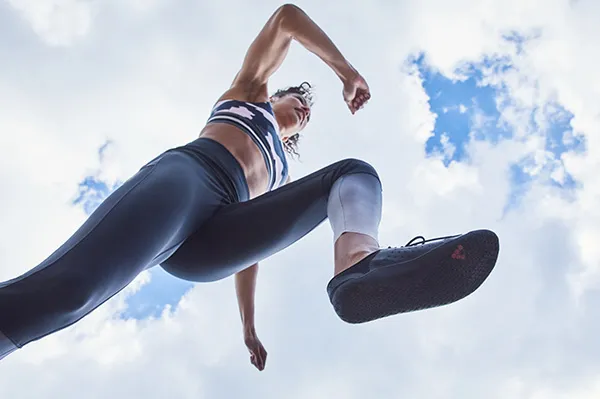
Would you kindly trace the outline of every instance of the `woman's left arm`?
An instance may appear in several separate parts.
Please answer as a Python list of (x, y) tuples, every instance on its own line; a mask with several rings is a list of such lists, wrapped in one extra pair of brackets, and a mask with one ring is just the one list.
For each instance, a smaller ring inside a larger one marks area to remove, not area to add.
[(255, 321), (254, 317), (255, 313), (255, 292), (258, 269), (258, 264), (255, 264), (235, 274), (235, 286), (239, 310), (244, 332), (254, 330), (255, 325)]
[(255, 292), (258, 269), (258, 264), (255, 264), (235, 274), (235, 286), (237, 298), (243, 329), (244, 341), (250, 353), (250, 359), (252, 364), (258, 369), (262, 371), (265, 367), (267, 352), (257, 336), (255, 326)]

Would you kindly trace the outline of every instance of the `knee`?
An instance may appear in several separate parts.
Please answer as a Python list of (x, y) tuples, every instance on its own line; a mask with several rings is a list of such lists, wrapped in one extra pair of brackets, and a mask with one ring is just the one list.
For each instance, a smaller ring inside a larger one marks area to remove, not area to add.
[(358, 159), (352, 158), (348, 158), (339, 162), (341, 175), (340, 176), (352, 174), (362, 173), (366, 173), (371, 175), (380, 180), (378, 173), (372, 165), (365, 161)]

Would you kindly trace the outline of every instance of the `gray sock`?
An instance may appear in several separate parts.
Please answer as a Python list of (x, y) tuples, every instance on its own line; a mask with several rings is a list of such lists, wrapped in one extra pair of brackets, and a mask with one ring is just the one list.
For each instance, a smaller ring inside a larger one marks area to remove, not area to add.
[(364, 234), (370, 236), (378, 242), (378, 231), (382, 213), (382, 188), (379, 179), (369, 173), (358, 173), (343, 176), (334, 183), (330, 192), (327, 209), (328, 216), (334, 235), (334, 242), (345, 232), (351, 232)]

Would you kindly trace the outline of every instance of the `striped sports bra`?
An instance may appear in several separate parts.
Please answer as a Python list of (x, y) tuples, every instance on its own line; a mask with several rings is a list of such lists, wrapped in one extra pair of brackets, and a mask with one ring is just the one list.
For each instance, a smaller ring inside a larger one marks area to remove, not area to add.
[(264, 158), (269, 176), (269, 191), (279, 187), (285, 183), (288, 175), (288, 166), (282, 141), (278, 133), (278, 126), (270, 102), (247, 102), (235, 100), (225, 100), (217, 102), (212, 110), (207, 123), (226, 123), (235, 126), (247, 134), (259, 148)]

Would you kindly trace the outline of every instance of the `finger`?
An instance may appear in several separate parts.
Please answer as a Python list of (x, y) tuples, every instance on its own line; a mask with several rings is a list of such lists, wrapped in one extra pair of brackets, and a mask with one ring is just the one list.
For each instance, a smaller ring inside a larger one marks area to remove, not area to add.
[(266, 364), (267, 358), (268, 353), (267, 352), (264, 348), (263, 346), (262, 350), (263, 366)]
[(265, 362), (262, 358), (258, 363), (258, 366), (257, 367), (259, 371), (263, 371), (265, 367)]
[(256, 360), (255, 367), (260, 371), (262, 371), (264, 368), (264, 363), (260, 358)]
[(267, 357), (266, 350), (265, 352), (264, 349), (261, 352), (261, 360), (259, 364), (260, 364), (260, 369), (261, 371), (264, 370), (266, 363), (266, 355)]
[(262, 356), (260, 346), (259, 346), (254, 349), (255, 358), (255, 364), (258, 369), (261, 370), (263, 366), (262, 366), (264, 362)]
[(252, 361), (252, 363), (257, 370), (261, 371), (264, 369), (264, 365), (262, 361), (256, 356), (255, 356)]
[(262, 345), (260, 349), (261, 357), (261, 362), (263, 370), (266, 364), (267, 357), (267, 353), (264, 347)]

